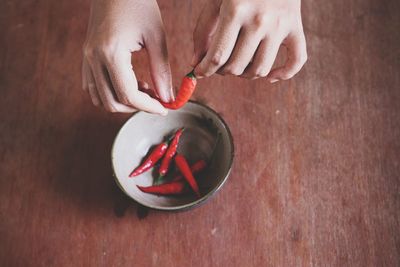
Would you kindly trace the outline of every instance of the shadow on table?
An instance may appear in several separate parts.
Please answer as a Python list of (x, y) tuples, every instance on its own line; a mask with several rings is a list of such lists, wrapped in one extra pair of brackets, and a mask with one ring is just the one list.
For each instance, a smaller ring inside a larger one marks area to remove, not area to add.
[(112, 172), (111, 159), (111, 149), (113, 141), (119, 129), (129, 116), (129, 115), (106, 114), (105, 112), (100, 111), (87, 113), (77, 120), (71, 122), (70, 129), (67, 133), (61, 132), (59, 138), (64, 138), (62, 146), (55, 148), (58, 153), (62, 153), (63, 159), (54, 163), (60, 162), (59, 166), (55, 166), (57, 175), (54, 184), (56, 192), (62, 195), (64, 201), (72, 202), (84, 215), (91, 214), (102, 217), (110, 215), (120, 218), (133, 211), (139, 220), (147, 217), (149, 210), (129, 198), (119, 189), (114, 180)]

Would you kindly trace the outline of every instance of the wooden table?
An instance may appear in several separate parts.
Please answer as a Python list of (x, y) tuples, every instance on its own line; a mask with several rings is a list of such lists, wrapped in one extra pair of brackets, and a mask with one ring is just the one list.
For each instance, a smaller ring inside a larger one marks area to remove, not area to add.
[[(222, 114), (230, 126), (235, 140), (236, 152), (234, 168), (229, 181), (216, 197), (204, 206), (187, 212), (175, 213), (149, 211), (129, 200), (117, 187), (111, 175), (110, 150), (114, 135), (129, 115), (109, 114), (93, 107), (88, 97), (81, 89), (80, 75), (81, 49), (85, 35), (89, 6), (87, 0), (27, 1), (3, 1), (0, 5), (0, 117), (0, 266), (400, 266), (400, 41), (400, 2), (395, 0), (371, 0), (303, 1), (304, 25), (308, 43), (309, 61), (296, 79), (271, 85), (264, 80), (251, 81), (217, 76), (201, 81), (195, 96)], [(164, 0), (160, 4), (169, 39), (170, 57), (175, 83), (187, 70), (192, 51), (191, 32), (201, 4), (197, 1)], [(145, 54), (141, 53), (134, 59), (138, 76), (148, 78)]]

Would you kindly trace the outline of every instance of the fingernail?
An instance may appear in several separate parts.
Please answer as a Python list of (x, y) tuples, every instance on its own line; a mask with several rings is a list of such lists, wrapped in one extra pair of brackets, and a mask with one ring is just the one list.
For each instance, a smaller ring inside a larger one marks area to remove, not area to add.
[(204, 77), (203, 75), (199, 74), (196, 70), (195, 68), (194, 70), (194, 74), (196, 78), (196, 79), (200, 79)]
[(174, 91), (172, 87), (171, 86), (170, 91), (171, 101), (175, 101)]
[(273, 78), (269, 80), (271, 82), (269, 83), (274, 83), (279, 81), (279, 79)]
[(171, 97), (170, 92), (169, 90), (161, 90), (159, 93), (159, 95), (162, 101), (167, 103), (171, 101)]

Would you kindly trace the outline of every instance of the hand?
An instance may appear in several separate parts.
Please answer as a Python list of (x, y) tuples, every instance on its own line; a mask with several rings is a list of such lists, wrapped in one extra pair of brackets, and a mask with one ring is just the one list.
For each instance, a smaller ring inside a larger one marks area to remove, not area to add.
[(84, 54), (82, 71), (83, 83), (83, 88), (88, 91), (91, 97), (93, 104), (97, 106), (101, 105), (109, 112), (133, 112), (137, 109), (159, 114), (167, 115), (167, 110), (155, 99), (144, 92), (153, 93), (146, 82), (137, 82), (131, 63), (131, 53), (144, 47), (147, 51), (150, 64), (150, 70), (156, 94), (163, 102), (170, 102), (173, 98), (170, 65), (169, 66), (164, 28), (158, 6), (155, 0), (120, 0), (116, 1), (104, 0), (93, 0), (87, 36), (84, 48)]
[[(300, 8), (301, 4), (299, 0), (208, 0), (199, 17), (194, 33), (194, 55), (192, 61), (196, 77), (207, 77), (215, 73), (239, 76), (252, 79), (267, 76), (270, 82), (275, 82), (279, 80), (286, 80), (294, 76), (301, 68), (307, 60), (306, 43), (303, 31)], [(271, 70), (281, 44), (287, 47), (287, 60), (284, 66)]]

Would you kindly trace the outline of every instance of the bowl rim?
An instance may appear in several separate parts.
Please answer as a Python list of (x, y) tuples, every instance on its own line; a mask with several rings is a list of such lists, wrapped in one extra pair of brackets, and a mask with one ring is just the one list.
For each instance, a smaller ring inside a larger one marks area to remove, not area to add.
[(141, 113), (147, 113), (143, 111), (138, 111), (132, 114), (132, 115), (129, 119), (125, 121), (121, 128), (118, 131), (114, 139), (111, 150), (111, 163), (113, 175), (115, 181), (117, 185), (122, 191), (126, 195), (131, 199), (143, 206), (156, 210), (165, 211), (182, 211), (191, 209), (199, 206), (203, 204), (207, 201), (220, 190), (227, 180), (231, 172), (233, 165), (234, 160), (235, 152), (233, 137), (228, 125), (222, 117), (214, 110), (206, 105), (194, 100), (190, 100), (189, 103), (200, 106), (206, 109), (215, 115), (221, 122), (224, 128), (228, 134), (229, 143), (231, 148), (231, 154), (229, 160), (228, 166), (228, 170), (221, 181), (218, 184), (218, 185), (205, 195), (201, 197), (201, 198), (189, 203), (177, 206), (168, 207), (156, 206), (147, 204), (140, 201), (131, 196), (123, 187), (120, 183), (116, 174), (114, 167), (114, 150), (117, 139), (128, 122), (136, 116)]

